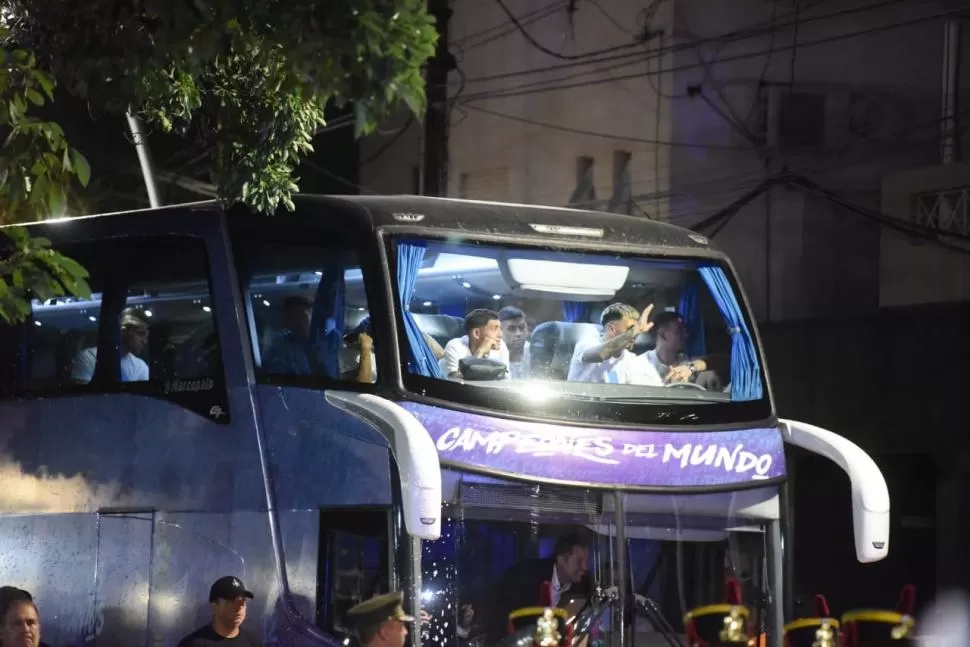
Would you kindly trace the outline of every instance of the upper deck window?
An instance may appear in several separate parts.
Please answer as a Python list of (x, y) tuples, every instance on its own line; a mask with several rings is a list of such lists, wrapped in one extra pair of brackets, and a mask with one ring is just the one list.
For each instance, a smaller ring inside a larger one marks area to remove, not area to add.
[[(394, 242), (398, 295), (402, 302), (402, 323), (408, 344), (403, 359), (408, 365), (407, 379), (429, 395), (533, 412), (542, 407), (600, 417), (637, 404), (679, 410), (666, 421), (696, 422), (726, 408), (762, 403), (744, 415), (766, 418), (766, 398), (760, 364), (747, 316), (728, 276), (720, 265), (706, 260), (637, 257), (449, 241), (401, 239)], [(444, 348), (443, 357), (436, 357), (422, 341), (429, 334)], [(717, 414), (710, 422), (726, 418)]]
[(357, 252), (344, 246), (312, 243), (294, 239), (286, 242), (245, 240), (236, 245), (243, 276), (244, 292), (249, 304), (254, 354), (258, 376), (266, 381), (301, 379), (338, 381), (369, 385), (377, 380), (377, 367), (367, 298)]
[(0, 333), (0, 391), (9, 394), (76, 394), (124, 390), (194, 401), (186, 405), (207, 415), (218, 409), (221, 423), (227, 420), (220, 349), (217, 337), (204, 243), (197, 238), (174, 237), (133, 237), (117, 238), (65, 245), (60, 249), (90, 271), (91, 299), (58, 298), (46, 301), (32, 300), (30, 317), (22, 324)]

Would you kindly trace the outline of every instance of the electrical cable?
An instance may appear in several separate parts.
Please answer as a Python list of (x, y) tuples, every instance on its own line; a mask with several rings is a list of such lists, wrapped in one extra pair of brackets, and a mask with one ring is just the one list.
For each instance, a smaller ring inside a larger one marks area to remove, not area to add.
[[(780, 22), (769, 29), (759, 28), (766, 21), (760, 21), (745, 27), (715, 36), (702, 38), (685, 43), (675, 44), (664, 50), (657, 51), (654, 55), (659, 56), (669, 53), (676, 53), (691, 48), (704, 45), (713, 45), (726, 46), (732, 43), (756, 38), (793, 25), (793, 22)], [(502, 80), (519, 76), (528, 76), (600, 63), (620, 61), (640, 56), (640, 52), (601, 56), (593, 60), (574, 61), (487, 75), (478, 77), (469, 77), (468, 82), (473, 83)], [(871, 4), (814, 16), (801, 18), (801, 24), (838, 18), (853, 14), (869, 12), (906, 2), (911, 0), (880, 0)], [(751, 55), (758, 56), (767, 53), (762, 51)], [(824, 0), (820, 0), (811, 6), (819, 5)], [(794, 15), (793, 11), (785, 15)]]
[(358, 162), (359, 167), (368, 166), (382, 156), (399, 141), (402, 136), (410, 127), (415, 121), (414, 115), (410, 114), (405, 124), (396, 131), (375, 151), (365, 159)]
[(649, 139), (587, 130), (549, 123), (515, 115), (511, 115), (476, 105), (467, 105), (467, 109), (491, 115), (500, 118), (554, 130), (593, 137), (653, 145), (676, 147), (711, 149), (743, 151), (749, 151), (749, 148), (726, 145), (708, 144), (696, 144), (685, 142), (677, 142)]
[(609, 22), (617, 29), (632, 36), (634, 32), (620, 24), (597, 0), (588, 0), (589, 3)]
[(572, 55), (560, 54), (540, 44), (517, 19), (516, 17), (502, 0), (494, 0), (502, 9), (527, 41), (535, 48), (548, 55), (562, 60), (573, 61), (586, 59), (629, 49), (640, 45), (640, 41), (610, 47), (592, 52), (581, 54)]
[[(545, 81), (520, 85), (498, 91), (480, 93), (467, 95), (464, 103), (490, 99), (509, 98), (554, 91), (585, 87), (645, 77), (647, 74), (643, 72), (634, 73), (559, 85), (539, 87)], [(798, 43), (798, 47), (802, 48), (843, 41), (860, 36), (882, 32), (940, 19), (970, 14), (968, 8), (952, 11), (938, 13), (904, 21), (811, 40)], [(722, 59), (721, 62), (744, 60), (764, 55), (764, 50), (736, 55)], [(658, 70), (655, 74), (681, 71), (698, 68), (702, 64), (683, 64)], [(555, 80), (560, 81), (587, 75), (588, 71), (579, 74)], [(628, 66), (632, 63), (625, 63), (617, 67)], [(784, 49), (791, 49), (788, 44)]]
[[(498, 25), (478, 33), (472, 37), (467, 37), (451, 43), (453, 45), (464, 45), (467, 51), (473, 50), (518, 32), (517, 26), (508, 19)], [(563, 0), (558, 0), (551, 4), (518, 17), (520, 23), (524, 26), (535, 24), (558, 13), (567, 8), (567, 3)], [(472, 42), (466, 42), (472, 38), (476, 38), (492, 31), (496, 32)]]
[[(469, 43), (466, 48), (468, 50), (478, 49), (519, 32), (515, 25), (507, 20), (502, 24), (507, 27), (499, 32), (486, 38)], [(523, 26), (534, 25), (548, 18), (551, 18), (566, 8), (566, 4), (560, 0), (554, 7), (550, 7), (545, 11), (526, 20), (520, 21)]]

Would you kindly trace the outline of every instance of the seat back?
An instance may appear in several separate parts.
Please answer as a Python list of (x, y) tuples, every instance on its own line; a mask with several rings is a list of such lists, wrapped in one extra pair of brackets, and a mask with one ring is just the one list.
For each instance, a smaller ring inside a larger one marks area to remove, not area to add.
[(431, 337), (443, 347), (452, 339), (461, 337), (465, 334), (464, 329), (464, 321), (456, 317), (440, 314), (425, 314), (411, 313), (420, 329)]
[(569, 372), (569, 367), (577, 342), (588, 339), (598, 339), (601, 334), (601, 327), (595, 324), (557, 321), (550, 321), (537, 325), (530, 338), (531, 378), (539, 379), (566, 380)]

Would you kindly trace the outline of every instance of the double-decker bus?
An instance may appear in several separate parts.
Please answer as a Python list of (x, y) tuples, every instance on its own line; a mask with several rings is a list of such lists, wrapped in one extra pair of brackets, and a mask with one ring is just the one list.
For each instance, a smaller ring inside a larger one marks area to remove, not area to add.
[(577, 210), (416, 197), (298, 197), (295, 210), (267, 217), (210, 202), (48, 222), (28, 226), (89, 270), (93, 297), (35, 300), (26, 322), (0, 330), (0, 584), (29, 589), (39, 602), (45, 643), (170, 644), (208, 619), (208, 586), (221, 575), (236, 575), (254, 592), (246, 624), (274, 645), (339, 644), (348, 633), (345, 610), (377, 592), (400, 587), (429, 620), (412, 632), (412, 642), (489, 642), (487, 623), (503, 605), (502, 573), (530, 558), (552, 559), (559, 537), (583, 537), (587, 587), (573, 622), (612, 645), (680, 644), (690, 610), (721, 601), (725, 580), (736, 583), (766, 644), (780, 647), (790, 569), (786, 568), (786, 442), (828, 456), (851, 478), (856, 552), (861, 562), (881, 559), (888, 550), (889, 497), (882, 474), (864, 451), (834, 433), (777, 416), (755, 323), (729, 260), (702, 235), (647, 219)]

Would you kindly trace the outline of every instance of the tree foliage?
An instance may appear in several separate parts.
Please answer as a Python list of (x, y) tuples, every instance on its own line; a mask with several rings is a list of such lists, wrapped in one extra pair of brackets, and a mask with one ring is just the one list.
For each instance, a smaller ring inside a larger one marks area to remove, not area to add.
[[(68, 192), (77, 184), (86, 185), (90, 174), (88, 163), (82, 154), (69, 146), (59, 125), (32, 115), (35, 109), (53, 100), (54, 83), (50, 76), (36, 66), (36, 59), (30, 52), (9, 45), (4, 28), (0, 25), (0, 134), (3, 138), (3, 147), (0, 153), (0, 225), (41, 219), (61, 212)], [(75, 262), (50, 248), (50, 242), (42, 238), (31, 238), (23, 227), (7, 227), (0, 237), (0, 319), (9, 323), (23, 320), (29, 313), (29, 295), (44, 299), (66, 295), (90, 297), (90, 290), (86, 282), (87, 272)]]
[[(70, 147), (59, 124), (36, 117), (54, 97), (54, 88), (83, 101), (93, 115), (122, 115), (130, 109), (152, 128), (186, 138), (209, 153), (211, 179), (225, 203), (243, 202), (261, 212), (272, 213), (281, 203), (290, 208), (298, 180), (293, 173), (325, 120), (327, 106), (354, 104), (356, 135), (367, 134), (397, 103), (404, 102), (417, 114), (425, 104), (422, 66), (434, 52), (437, 36), (424, 0), (152, 0), (0, 0), (0, 136), (4, 137), (0, 166), (0, 224), (38, 220), (59, 214), (70, 193), (87, 184), (91, 172), (84, 156)], [(84, 270), (21, 229), (0, 229), (0, 318), (17, 321), (27, 315), (27, 295), (87, 294)]]
[(13, 38), (36, 54), (65, 90), (97, 108), (121, 114), (130, 107), (154, 128), (195, 137), (211, 152), (212, 179), (224, 201), (243, 201), (261, 211), (272, 213), (280, 202), (291, 206), (290, 196), (297, 189), (293, 174), (300, 159), (311, 150), (311, 139), (324, 122), (325, 107), (354, 102), (358, 134), (367, 133), (396, 103), (405, 102), (415, 111), (421, 111), (425, 101), (422, 67), (434, 51), (437, 35), (423, 0), (92, 0), (81, 3), (65, 0), (0, 0), (8, 5)]

